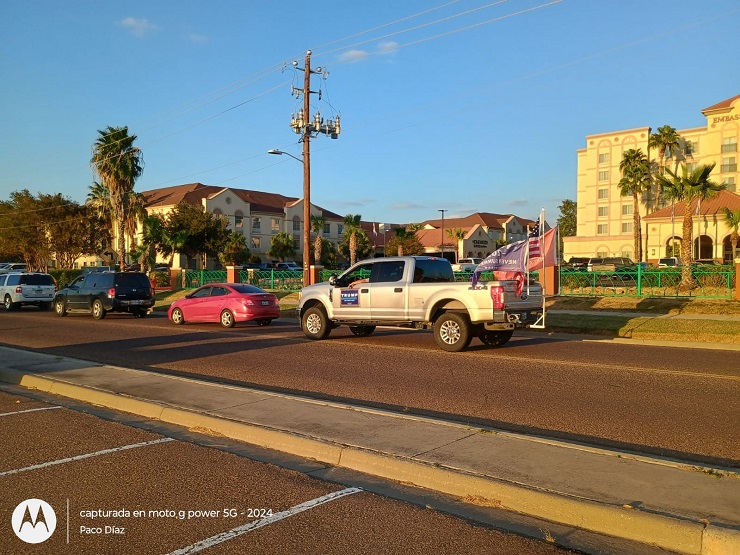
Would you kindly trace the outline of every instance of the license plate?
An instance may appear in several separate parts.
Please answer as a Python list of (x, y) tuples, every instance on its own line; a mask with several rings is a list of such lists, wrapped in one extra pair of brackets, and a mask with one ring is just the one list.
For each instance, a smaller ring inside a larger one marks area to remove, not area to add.
[(261, 302), (262, 306), (268, 306), (270, 305), (270, 301), (264, 300), (262, 301)]
[(131, 300), (130, 303), (132, 305), (139, 305), (143, 303), (143, 301), (141, 300)]

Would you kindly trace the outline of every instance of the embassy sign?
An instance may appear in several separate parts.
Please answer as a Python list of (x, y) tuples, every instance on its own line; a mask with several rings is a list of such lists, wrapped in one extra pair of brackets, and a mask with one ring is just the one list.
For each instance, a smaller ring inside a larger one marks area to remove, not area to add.
[(712, 121), (713, 124), (733, 121), (740, 120), (740, 113), (737, 114), (724, 116), (722, 116), (714, 117)]

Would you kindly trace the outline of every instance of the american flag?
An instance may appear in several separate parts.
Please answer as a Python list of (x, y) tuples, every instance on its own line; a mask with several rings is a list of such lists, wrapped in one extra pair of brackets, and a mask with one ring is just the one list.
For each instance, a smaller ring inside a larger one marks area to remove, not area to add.
[(540, 233), (540, 221), (538, 218), (535, 222), (534, 228), (531, 230), (528, 236), (529, 240), (529, 254), (530, 258), (537, 257), (541, 256), (540, 240), (541, 242)]

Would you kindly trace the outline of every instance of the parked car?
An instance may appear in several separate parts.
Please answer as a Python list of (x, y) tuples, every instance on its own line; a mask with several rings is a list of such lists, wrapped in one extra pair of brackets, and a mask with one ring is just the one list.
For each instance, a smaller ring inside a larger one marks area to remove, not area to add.
[(45, 273), (20, 273), (13, 272), (0, 275), (0, 296), (7, 311), (15, 310), (25, 305), (33, 305), (42, 310), (47, 310), (51, 305), (56, 289), (56, 285), (52, 277)]
[(571, 257), (565, 266), (574, 268), (575, 269), (586, 269), (590, 259), (583, 257)]
[(83, 274), (94, 273), (106, 272), (110, 272), (115, 271), (115, 268), (111, 266), (87, 266), (83, 268)]
[(66, 316), (68, 312), (80, 311), (90, 313), (97, 319), (103, 319), (108, 312), (128, 312), (139, 318), (144, 318), (155, 303), (153, 289), (147, 276), (139, 272), (90, 272), (77, 278), (66, 287), (57, 292), (53, 300), (56, 314), (60, 316)]
[(467, 272), (473, 272), (482, 261), (482, 258), (460, 258), (456, 264), (452, 264), (452, 268), (454, 272), (458, 272), (462, 271)]
[(658, 266), (659, 268), (670, 267), (676, 267), (681, 265), (681, 260), (677, 257), (665, 257), (659, 259)]
[(19, 272), (25, 272), (27, 268), (25, 263), (5, 263), (3, 267), (0, 267), (0, 273)]
[(279, 262), (275, 264), (275, 269), (279, 271), (298, 271), (302, 272), (303, 270), (301, 266), (299, 266), (294, 262)]
[(222, 326), (229, 328), (237, 323), (253, 321), (262, 326), (266, 326), (281, 315), (278, 298), (274, 295), (252, 285), (244, 284), (225, 283), (205, 285), (188, 294), (183, 298), (173, 302), (168, 310), (168, 317), (174, 324), (179, 325), (189, 322), (220, 322)]

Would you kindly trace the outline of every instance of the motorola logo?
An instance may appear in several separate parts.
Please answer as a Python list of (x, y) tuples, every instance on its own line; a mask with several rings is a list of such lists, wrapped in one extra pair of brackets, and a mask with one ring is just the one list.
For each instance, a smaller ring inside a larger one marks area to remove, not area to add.
[(13, 530), (17, 537), (26, 543), (33, 544), (41, 543), (47, 540), (53, 533), (56, 528), (57, 520), (55, 512), (51, 506), (46, 502), (40, 499), (31, 498), (21, 502), (14, 510), (11, 519)]

